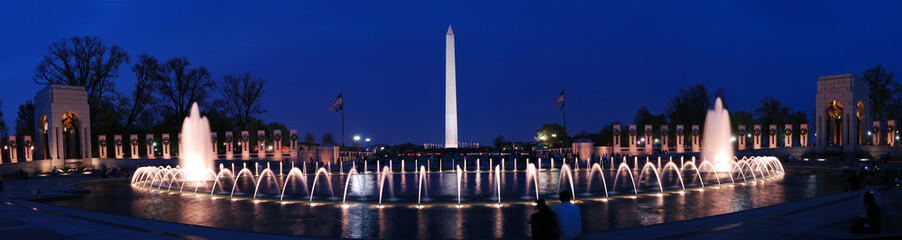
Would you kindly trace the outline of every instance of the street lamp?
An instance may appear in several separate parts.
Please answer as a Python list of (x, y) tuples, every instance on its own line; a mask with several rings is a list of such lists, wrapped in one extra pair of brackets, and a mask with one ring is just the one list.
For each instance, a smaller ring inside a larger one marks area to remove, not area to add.
[(355, 135), (353, 138), (353, 140), (355, 143), (355, 148), (358, 147), (359, 142), (361, 138), (359, 135)]

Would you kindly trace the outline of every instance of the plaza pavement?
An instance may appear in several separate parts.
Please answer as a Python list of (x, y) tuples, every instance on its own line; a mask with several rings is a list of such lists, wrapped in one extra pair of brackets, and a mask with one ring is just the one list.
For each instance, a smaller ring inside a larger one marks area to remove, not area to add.
[[(839, 193), (790, 203), (732, 213), (677, 222), (603, 232), (583, 233), (581, 239), (801, 239), (840, 239), (873, 238), (902, 239), (902, 186), (873, 186), (860, 191)], [(45, 204), (31, 200), (77, 197), (81, 190), (70, 185), (77, 182), (105, 180), (96, 177), (82, 176), (59, 176), (4, 181), (5, 189), (0, 194), (0, 236), (22, 239), (236, 239), (296, 239), (297, 237), (264, 234), (229, 230), (106, 214)], [(854, 234), (849, 231), (851, 219), (863, 211), (861, 195), (865, 191), (875, 191), (875, 195), (883, 213), (883, 234)]]

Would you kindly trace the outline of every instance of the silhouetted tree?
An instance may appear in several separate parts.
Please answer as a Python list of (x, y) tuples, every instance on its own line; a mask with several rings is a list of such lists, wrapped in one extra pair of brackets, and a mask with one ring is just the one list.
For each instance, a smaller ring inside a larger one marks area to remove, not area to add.
[(327, 133), (322, 136), (322, 142), (325, 143), (334, 143), (334, 139), (331, 133)]
[(173, 123), (172, 127), (180, 126), (183, 119), (187, 116), (192, 104), (196, 102), (200, 105), (204, 104), (215, 84), (211, 79), (210, 75), (205, 66), (201, 66), (194, 68), (189, 68), (190, 64), (186, 57), (176, 57), (167, 61), (162, 67), (164, 72), (154, 79), (154, 85), (159, 92), (162, 98), (159, 105), (169, 112), (169, 122)]
[(310, 144), (314, 144), (315, 142), (315, 137), (313, 133), (311, 132), (309, 132), (305, 134), (304, 138), (304, 142)]
[[(564, 128), (556, 123), (552, 124), (543, 124), (541, 128), (536, 130), (536, 135), (535, 140), (543, 146), (552, 148), (556, 148), (561, 147), (569, 143), (569, 138)], [(542, 139), (544, 136), (544, 140)]]
[(703, 126), (707, 111), (711, 106), (711, 98), (704, 84), (698, 84), (688, 89), (680, 89), (678, 93), (668, 104), (665, 108), (665, 115), (669, 118), (671, 123), (675, 124), (690, 125), (697, 124)]
[(33, 81), (39, 84), (56, 84), (85, 87), (91, 112), (92, 128), (104, 127), (99, 122), (98, 114), (103, 114), (110, 109), (99, 106), (105, 102), (111, 102), (115, 92), (113, 79), (119, 76), (119, 65), (129, 62), (129, 56), (126, 51), (117, 45), (105, 45), (98, 37), (86, 36), (75, 36), (68, 39), (63, 39), (52, 44), (35, 70)]
[(507, 142), (505, 138), (502, 135), (498, 135), (493, 141), (494, 147), (500, 150), (500, 149), (504, 148), (507, 144)]
[(251, 71), (240, 74), (229, 74), (222, 77), (222, 83), (220, 84), (221, 100), (225, 102), (229, 107), (225, 108), (230, 117), (234, 118), (238, 127), (247, 127), (247, 124), (254, 115), (266, 112), (261, 103), (262, 97), (264, 90), (265, 81), (261, 78), (252, 76)]
[(761, 106), (755, 110), (758, 120), (762, 126), (762, 131), (767, 128), (772, 124), (778, 125), (779, 126), (784, 124), (787, 120), (789, 116), (791, 109), (787, 107), (780, 101), (772, 97), (766, 97), (761, 100)]
[[(2, 110), (0, 110), (0, 136), (8, 136), (8, 127), (6, 123), (4, 117), (3, 119), (3, 114)], [(2, 108), (2, 101), (0, 101), (0, 109), (3, 109)]]
[[(729, 109), (727, 102), (727, 98), (725, 97), (725, 93), (723, 89), (722, 88), (718, 88), (712, 97), (715, 99), (717, 98), (721, 98), (724, 110), (725, 109)], [(713, 99), (712, 101), (712, 106), (713, 104)]]
[(16, 129), (16, 135), (26, 135), (35, 136), (35, 131), (34, 106), (33, 102), (31, 100), (27, 100), (24, 104), (19, 105), (17, 113), (15, 131)]
[(862, 73), (863, 78), (869, 85), (869, 90), (870, 92), (868, 96), (871, 108), (870, 111), (872, 120), (884, 119), (887, 114), (887, 108), (892, 99), (894, 90), (892, 89), (894, 73), (890, 72), (888, 74), (886, 70), (880, 63), (875, 67), (867, 70)]
[(154, 100), (154, 80), (159, 78), (164, 73), (156, 58), (142, 54), (132, 68), (136, 78), (135, 88), (132, 93), (130, 98), (121, 98), (119, 106), (128, 106), (121, 111), (125, 113), (123, 126), (126, 131), (130, 130), (137, 119), (146, 112), (147, 108)]

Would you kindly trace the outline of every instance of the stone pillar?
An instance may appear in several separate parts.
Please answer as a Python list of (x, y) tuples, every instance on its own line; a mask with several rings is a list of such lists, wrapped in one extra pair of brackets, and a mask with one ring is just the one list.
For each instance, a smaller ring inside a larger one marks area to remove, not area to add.
[(629, 154), (630, 156), (635, 155), (637, 155), (637, 134), (636, 125), (629, 125)]
[(248, 131), (242, 131), (241, 134), (241, 138), (239, 144), (241, 148), (242, 152), (242, 159), (244, 160), (248, 160), (250, 159), (250, 155), (249, 136), (250, 138)]
[(739, 125), (738, 128), (737, 138), (737, 142), (738, 150), (745, 150), (746, 148), (746, 142), (747, 137), (746, 126), (743, 125)]
[(793, 137), (792, 132), (793, 134), (792, 124), (786, 124), (784, 128), (784, 147), (793, 147)]
[(880, 143), (879, 133), (880, 131), (880, 121), (875, 121), (873, 122), (872, 135), (871, 133), (872, 139), (872, 144), (876, 146), (881, 144)]
[(684, 143), (684, 136), (685, 132), (684, 127), (683, 125), (676, 125), (676, 144), (675, 142), (676, 148), (676, 152), (679, 153), (683, 153), (684, 151), (685, 144)]
[(895, 139), (896, 135), (895, 131), (895, 120), (888, 120), (886, 129), (887, 135), (887, 145), (890, 146), (894, 146), (895, 144)]
[(297, 130), (293, 129), (288, 131), (290, 131), (290, 146), (289, 151), (291, 160), (297, 160), (298, 156), (298, 139)]
[(700, 146), (700, 132), (699, 125), (692, 125), (692, 130), (691, 134), (692, 134), (691, 138), (692, 144), (692, 152), (699, 152), (701, 151)]
[(170, 159), (171, 157), (171, 149), (170, 145), (171, 143), (170, 134), (166, 133), (165, 133), (163, 134), (162, 135), (162, 154), (164, 159)]
[(33, 156), (34, 144), (31, 138), (31, 136), (25, 135), (27, 136), (23, 136), (24, 148), (23, 147), (25, 161), (33, 161)]
[(131, 133), (129, 142), (131, 151), (130, 150), (131, 158), (134, 159), (138, 159), (139, 157), (139, 144), (138, 135), (136, 134), (132, 134)]
[(645, 125), (645, 131), (644, 129), (645, 139), (645, 154), (653, 154), (653, 132), (652, 125)]
[(807, 147), (808, 145), (809, 138), (808, 133), (808, 124), (800, 124), (800, 140), (799, 142), (801, 147)]
[(661, 149), (662, 153), (669, 151), (669, 140), (668, 142), (669, 136), (669, 130), (667, 125), (661, 125), (660, 127), (661, 145)]
[(107, 142), (106, 137), (105, 135), (102, 135), (98, 136), (98, 144), (99, 148), (98, 149), (99, 156), (101, 159), (106, 158), (107, 158)]
[(234, 152), (233, 143), (233, 135), (231, 131), (227, 131), (226, 130), (225, 135), (224, 143), (226, 151), (225, 152), (225, 156), (226, 160), (234, 160), (234, 155), (233, 150)]
[(281, 141), (282, 141), (281, 130), (273, 130), (273, 142), (274, 160), (282, 160)]
[(212, 148), (212, 152), (214, 160), (219, 159), (218, 148), (218, 137), (216, 132), (211, 132), (211, 137), (210, 137)]
[(262, 160), (266, 158), (265, 134), (265, 130), (258, 130), (257, 141), (258, 153), (257, 155), (259, 160)]
[(18, 155), (17, 152), (17, 148), (18, 144), (15, 138), (15, 136), (9, 136), (8, 147), (9, 150), (11, 163), (17, 163), (17, 159)]
[(123, 148), (123, 144), (122, 135), (114, 135), (114, 139), (115, 155), (116, 159), (122, 159), (124, 156)]
[(753, 134), (753, 149), (760, 149), (761, 147), (761, 133), (762, 135), (761, 129), (761, 125), (754, 125)]
[(777, 126), (772, 124), (772, 125), (768, 126), (770, 127), (768, 131), (769, 141), (769, 148), (777, 148)]
[(146, 158), (149, 159), (154, 159), (155, 157), (155, 153), (154, 149), (155, 145), (155, 140), (153, 134), (146, 134), (146, 139), (145, 143), (146, 147)]

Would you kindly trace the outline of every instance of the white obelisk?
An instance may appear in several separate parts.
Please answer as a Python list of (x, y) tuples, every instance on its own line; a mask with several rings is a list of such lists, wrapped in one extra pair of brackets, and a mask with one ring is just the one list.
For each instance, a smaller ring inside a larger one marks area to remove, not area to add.
[(457, 110), (456, 93), (456, 72), (455, 61), (454, 38), (453, 32), (450, 25), (449, 26), (446, 36), (446, 73), (445, 77), (446, 82), (445, 89), (445, 139), (444, 148), (458, 148)]

